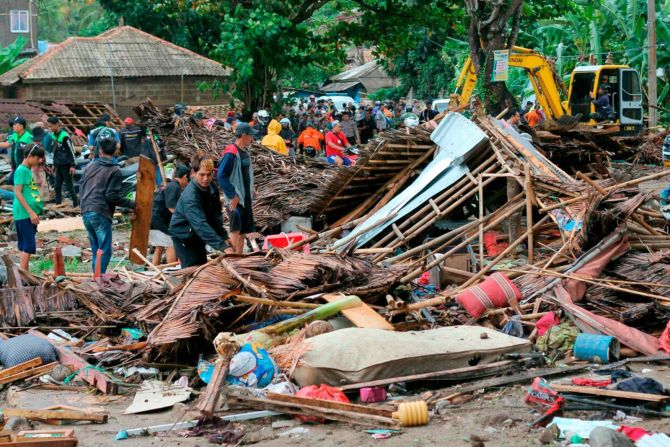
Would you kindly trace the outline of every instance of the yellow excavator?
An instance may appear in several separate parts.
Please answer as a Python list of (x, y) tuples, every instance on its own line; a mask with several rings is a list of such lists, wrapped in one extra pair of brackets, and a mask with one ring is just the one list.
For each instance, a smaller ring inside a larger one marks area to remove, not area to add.
[[(598, 125), (604, 125), (592, 118), (595, 108), (590, 95), (597, 96), (598, 88), (602, 85), (609, 96), (613, 114), (617, 118), (605, 124), (609, 127), (618, 126), (618, 134), (637, 134), (643, 129), (643, 119), (642, 96), (638, 71), (625, 65), (591, 65), (578, 67), (572, 72), (570, 85), (567, 93), (563, 84), (557, 76), (552, 62), (536, 51), (514, 46), (509, 56), (509, 66), (521, 68), (525, 70), (534, 89), (538, 101), (550, 121), (563, 128), (581, 127), (592, 128)], [(455, 93), (450, 96), (450, 109), (455, 110), (464, 108), (468, 104), (477, 80), (477, 72), (469, 56), (459, 76)], [(561, 97), (566, 97), (567, 101), (562, 101)]]

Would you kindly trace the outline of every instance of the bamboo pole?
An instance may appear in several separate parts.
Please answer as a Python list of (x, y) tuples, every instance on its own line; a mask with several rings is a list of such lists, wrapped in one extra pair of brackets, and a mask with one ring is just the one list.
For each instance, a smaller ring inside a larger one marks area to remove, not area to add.
[(480, 268), (483, 268), (484, 264), (484, 207), (483, 184), (481, 173), (478, 178), (478, 185), (479, 219), (478, 231), (479, 249), (479, 260)]
[[(618, 184), (602, 189), (608, 193), (630, 186), (638, 185), (638, 184), (670, 175), (670, 170), (664, 170), (664, 171)], [(585, 200), (588, 198), (588, 195), (581, 195), (581, 196), (570, 199), (553, 204), (542, 209), (542, 212), (546, 212)]]
[[(532, 190), (533, 190), (531, 173), (529, 164), (524, 165), (525, 173), (526, 206), (526, 212), (527, 228), (533, 227), (533, 206), (532, 201), (533, 195)], [(528, 264), (534, 264), (534, 237), (532, 231), (528, 233), (528, 239), (527, 243), (528, 249)]]

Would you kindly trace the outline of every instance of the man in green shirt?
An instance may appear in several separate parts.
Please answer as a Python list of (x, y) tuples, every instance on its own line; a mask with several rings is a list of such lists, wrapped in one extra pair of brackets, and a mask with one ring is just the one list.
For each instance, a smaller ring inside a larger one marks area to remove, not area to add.
[(13, 126), (12, 124), (13, 133), (8, 138), (6, 142), (0, 143), (0, 148), (10, 149), (12, 176), (15, 175), (16, 168), (22, 163), (24, 156), (23, 149), (27, 146), (33, 144), (33, 137), (31, 133), (27, 131), (27, 122), (22, 116), (16, 116), (13, 120)]
[(39, 216), (43, 209), (43, 204), (40, 197), (38, 188), (31, 170), (44, 162), (45, 154), (44, 150), (36, 144), (26, 147), (22, 163), (18, 166), (14, 174), (14, 188), (13, 217), (17, 232), (18, 248), (20, 252), (20, 267), (25, 270), (29, 270), (29, 263), (31, 255), (36, 253), (36, 235)]

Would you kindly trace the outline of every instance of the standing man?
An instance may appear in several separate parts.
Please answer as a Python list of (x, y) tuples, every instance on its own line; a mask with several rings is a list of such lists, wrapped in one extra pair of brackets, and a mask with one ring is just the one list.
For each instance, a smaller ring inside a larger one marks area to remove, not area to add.
[(253, 141), (252, 130), (247, 124), (241, 123), (235, 130), (236, 141), (226, 147), (219, 167), (218, 180), (224, 193), (224, 198), (227, 205), (232, 246), (235, 253), (242, 254), (246, 235), (255, 231), (253, 212), (254, 174), (250, 156), (247, 149)]
[(358, 122), (358, 133), (360, 140), (360, 144), (367, 144), (370, 139), (374, 136), (376, 129), (376, 125), (375, 121), (372, 116), (372, 110), (366, 107), (363, 118)]
[(359, 136), (357, 122), (351, 119), (351, 113), (349, 110), (345, 110), (342, 114), (342, 120), (340, 124), (343, 132), (346, 137), (349, 141), (354, 141), (358, 144), (360, 144), (360, 138)]
[(154, 195), (151, 224), (149, 235), (149, 245), (155, 247), (152, 263), (155, 265), (159, 265), (164, 251), (166, 251), (166, 263), (176, 262), (177, 258), (173, 243), (169, 233), (169, 227), (172, 216), (175, 211), (177, 204), (182, 192), (188, 184), (190, 179), (190, 170), (188, 166), (180, 165), (176, 167), (172, 182), (168, 182), (164, 189), (159, 189)]
[(100, 248), (103, 252), (99, 271), (104, 274), (112, 255), (112, 219), (116, 206), (132, 209), (135, 207), (135, 202), (126, 198), (123, 194), (121, 186), (122, 182), (122, 174), (114, 156), (117, 149), (116, 139), (106, 138), (100, 141), (100, 156), (86, 167), (81, 182), (81, 210), (85, 226), (87, 230), (93, 256), (93, 271), (96, 272), (97, 262), (97, 252)]
[(31, 133), (27, 131), (27, 122), (22, 116), (16, 116), (12, 121), (12, 127), (13, 133), (9, 135), (7, 141), (0, 143), (0, 148), (7, 148), (10, 152), (10, 161), (12, 169), (12, 172), (10, 176), (10, 184), (14, 184), (12, 180), (17, 167), (23, 162), (24, 154), (24, 148), (33, 143), (33, 137)]
[(374, 118), (375, 120), (376, 128), (377, 132), (381, 133), (382, 132), (387, 129), (387, 117), (385, 111), (385, 106), (381, 105), (377, 111)]
[(136, 125), (132, 117), (126, 117), (124, 120), (125, 127), (119, 132), (121, 154), (129, 158), (134, 158), (139, 156), (142, 148), (142, 144), (145, 132), (143, 129)]
[(55, 173), (55, 202), (57, 205), (62, 203), (62, 188), (64, 183), (72, 199), (73, 207), (78, 207), (78, 201), (74, 186), (72, 177), (75, 172), (75, 152), (72, 143), (68, 134), (61, 126), (58, 117), (52, 116), (47, 119), (48, 126), (53, 136), (51, 140), (51, 151), (53, 154), (53, 161)]
[(109, 114), (103, 114), (96, 123), (93, 130), (89, 133), (88, 140), (88, 145), (91, 152), (90, 158), (98, 158), (99, 154), (100, 144), (103, 139), (111, 138), (115, 140), (117, 152), (120, 148), (120, 138), (118, 133), (112, 126), (111, 118)]
[[(207, 260), (206, 244), (215, 250), (224, 251), (228, 246), (227, 241), (228, 235), (223, 226), (223, 218), (219, 190), (212, 181), (214, 173), (214, 165), (212, 159), (200, 154), (195, 154), (191, 160), (192, 179), (181, 194), (172, 217), (169, 227), (169, 233), (172, 238), (175, 251), (182, 268), (205, 264)], [(245, 126), (249, 126), (242, 123), (236, 127)]]
[(37, 145), (33, 144), (24, 148), (26, 152), (21, 164), (17, 168), (14, 174), (14, 182), (15, 192), (13, 204), (13, 217), (17, 231), (18, 247), (20, 254), (20, 267), (24, 270), (29, 270), (29, 263), (31, 255), (36, 253), (36, 235), (39, 216), (43, 209), (43, 205), (35, 179), (32, 174), (32, 169), (38, 166), (44, 161), (45, 155), (44, 150)]

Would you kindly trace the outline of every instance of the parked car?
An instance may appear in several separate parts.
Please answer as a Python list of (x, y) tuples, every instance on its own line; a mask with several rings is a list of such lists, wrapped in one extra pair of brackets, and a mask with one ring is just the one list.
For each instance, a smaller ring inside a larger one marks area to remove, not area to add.
[(358, 104), (352, 97), (343, 95), (334, 95), (332, 96), (322, 96), (317, 98), (318, 100), (323, 99), (327, 101), (332, 100), (337, 110), (340, 111), (344, 110), (345, 106), (347, 106), (352, 103), (358, 107)]

